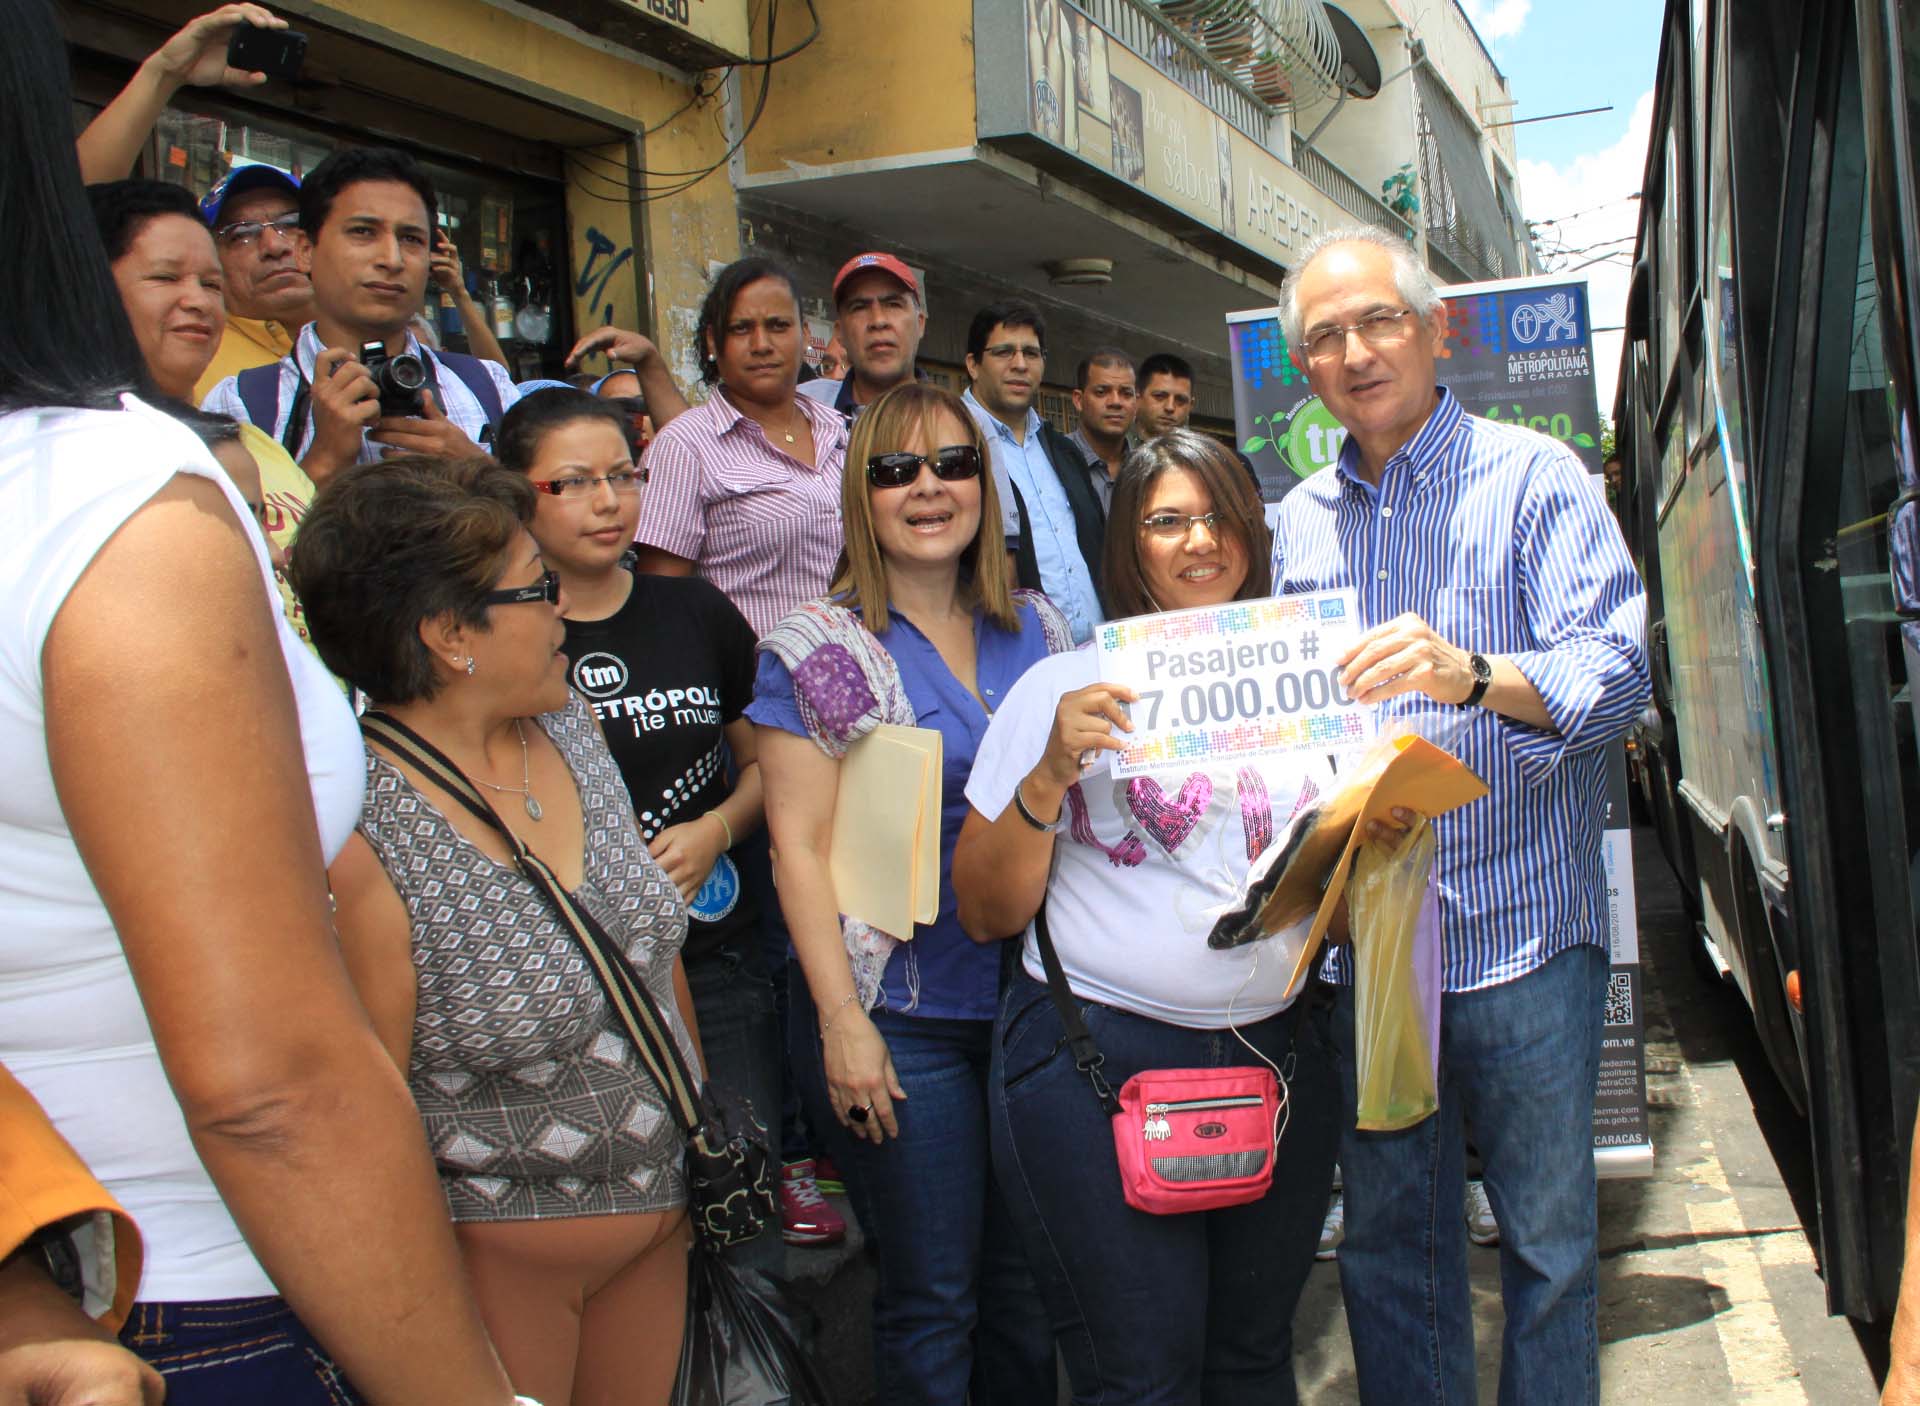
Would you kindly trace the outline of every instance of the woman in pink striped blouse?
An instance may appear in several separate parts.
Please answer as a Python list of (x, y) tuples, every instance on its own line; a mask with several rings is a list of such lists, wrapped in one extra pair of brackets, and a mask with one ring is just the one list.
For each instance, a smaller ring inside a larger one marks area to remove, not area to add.
[(796, 393), (805, 334), (792, 276), (771, 259), (756, 255), (735, 262), (719, 273), (701, 308), (697, 334), (702, 354), (702, 381), (712, 389), (707, 402), (676, 417), (657, 435), (644, 456), (649, 481), (636, 538), (641, 571), (675, 575), (698, 573), (722, 589), (762, 636), (799, 603), (826, 594), (844, 540), (838, 502), (847, 435), (839, 413)]

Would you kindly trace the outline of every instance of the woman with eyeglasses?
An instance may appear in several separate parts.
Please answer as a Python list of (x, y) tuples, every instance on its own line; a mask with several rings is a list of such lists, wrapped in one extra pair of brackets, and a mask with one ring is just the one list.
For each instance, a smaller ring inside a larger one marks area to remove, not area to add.
[[(1065, 620), (1043, 595), (1012, 591), (996, 496), (979, 431), (958, 397), (926, 384), (905, 384), (877, 399), (854, 425), (841, 496), (847, 543), (828, 595), (789, 614), (762, 642), (754, 705), (779, 894), (810, 997), (792, 1010), (809, 1051), (798, 1073), (818, 1123), (846, 1130), (844, 1169), (860, 1220), (877, 1242), (880, 1272), (873, 1306), (876, 1394), (891, 1406), (1051, 1401), (1055, 1385), (1053, 1348), (1021, 1249), (989, 1170), (986, 1081), (1000, 965), (998, 952), (970, 943), (959, 925), (947, 868), (965, 806), (961, 791), (990, 718), (1028, 667), (1071, 644)], [(880, 723), (937, 730), (942, 740), (940, 898), (934, 923), (886, 934), (842, 917), (828, 869), (842, 758)]]
[[(779, 1117), (781, 1059), (772, 983), (760, 946), (758, 897), (745, 886), (732, 849), (762, 825), (761, 783), (752, 725), (743, 715), (752, 697), (755, 636), (736, 608), (709, 581), (636, 573), (629, 551), (647, 480), (630, 459), (626, 407), (579, 388), (534, 391), (515, 404), (501, 424), (495, 451), (504, 466), (525, 476), (537, 492), (529, 531), (565, 593), (565, 647), (574, 686), (596, 715), (634, 807), (641, 837), (688, 904), (688, 934), (682, 954), (710, 1072), (719, 1083), (747, 1099), (763, 1123)], [(764, 1234), (728, 1252), (743, 1267), (782, 1274), (785, 1254), (780, 1235)]]
[[(1011, 936), (1024, 939), (999, 1007), (991, 1088), (993, 1163), (1026, 1245), (1079, 1403), (1207, 1402), (1209, 1406), (1294, 1402), (1291, 1320), (1315, 1253), (1335, 1156), (1337, 1103), (1323, 1010), (1289, 982), (1300, 948), (1281, 937), (1220, 952), (1206, 946), (1216, 911), (1236, 901), (1252, 861), (1332, 779), (1324, 763), (1281, 758), (1231, 766), (1181, 765), (1121, 782), (1109, 770), (1135, 696), (1100, 680), (1094, 652), (1045, 660), (1025, 677), (993, 718), (966, 789), (969, 812), (953, 861), (960, 920), (987, 953)], [(1176, 1215), (1144, 1214), (1124, 1201), (1112, 1124), (1088, 1075), (1078, 1067), (1048, 988), (1033, 929), (1041, 908), (1067, 980), (1105, 1062), (1100, 1072), (1114, 1091), (1139, 1071), (1271, 1064), (1285, 1082), (1285, 1114), (1271, 1191), (1254, 1203)], [(1177, 428), (1127, 457), (1114, 487), (1103, 575), (1117, 618), (1268, 596), (1269, 540), (1260, 504), (1231, 453), (1207, 437)]]
[[(356, 831), (331, 868), (340, 945), (377, 1032), (411, 1085), (482, 1316), (517, 1389), (549, 1405), (610, 1406), (666, 1400), (674, 1377), (685, 1302), (688, 1237), (682, 1134), (604, 997), (583, 949), (545, 896), (521, 873), (503, 836), (412, 763), (370, 740), (365, 760), (366, 798)], [(544, 492), (491, 460), (404, 456), (350, 468), (320, 492), (295, 544), (291, 567), (321, 658), (384, 713), (445, 755), (634, 962), (692, 1069), (700, 1070), (691, 1002), (678, 956), (687, 928), (682, 893), (641, 840), (625, 785), (588, 700), (568, 687), (562, 582), (528, 531)], [(628, 471), (622, 457), (578, 467), (603, 477)]]

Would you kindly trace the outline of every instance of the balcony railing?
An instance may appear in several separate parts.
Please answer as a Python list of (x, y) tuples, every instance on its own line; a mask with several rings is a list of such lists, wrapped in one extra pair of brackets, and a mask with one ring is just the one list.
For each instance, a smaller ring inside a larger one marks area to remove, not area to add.
[(1363, 222), (1394, 231), (1411, 240), (1414, 234), (1411, 226), (1394, 211), (1372, 195), (1354, 178), (1309, 144), (1296, 132), (1293, 137), (1293, 161), (1298, 171), (1345, 210)]
[(1268, 145), (1271, 124), (1278, 111), (1209, 54), (1189, 33), (1173, 24), (1151, 0), (1077, 0), (1098, 26), (1202, 101), (1217, 114), (1261, 146)]

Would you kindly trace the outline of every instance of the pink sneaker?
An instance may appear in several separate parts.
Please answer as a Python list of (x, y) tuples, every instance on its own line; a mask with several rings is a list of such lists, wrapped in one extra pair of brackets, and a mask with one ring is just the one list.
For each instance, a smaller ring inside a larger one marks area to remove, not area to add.
[(815, 1181), (815, 1164), (812, 1158), (783, 1164), (780, 1194), (784, 1243), (796, 1246), (823, 1246), (838, 1243), (844, 1238), (846, 1228), (844, 1219), (823, 1197)]
[(846, 1190), (844, 1180), (833, 1158), (825, 1153), (815, 1157), (815, 1184), (822, 1193), (829, 1196), (846, 1195)]

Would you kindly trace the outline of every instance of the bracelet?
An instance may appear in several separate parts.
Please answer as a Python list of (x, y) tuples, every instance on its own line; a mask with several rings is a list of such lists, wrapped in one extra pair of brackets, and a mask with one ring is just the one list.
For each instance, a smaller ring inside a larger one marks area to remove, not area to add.
[(1052, 822), (1044, 821), (1037, 817), (1025, 802), (1023, 794), (1024, 778), (1016, 786), (1013, 797), (1016, 808), (1021, 818), (1036, 831), (1048, 834), (1056, 833), (1060, 829), (1062, 816), (1057, 814)]
[(735, 845), (734, 835), (726, 818), (718, 808), (715, 808), (706, 813), (720, 822), (725, 836), (725, 849), (729, 850)]
[(823, 1041), (826, 1037), (834, 1020), (845, 1006), (854, 1000), (858, 994), (856, 990), (847, 994), (822, 1024), (820, 1034)]

